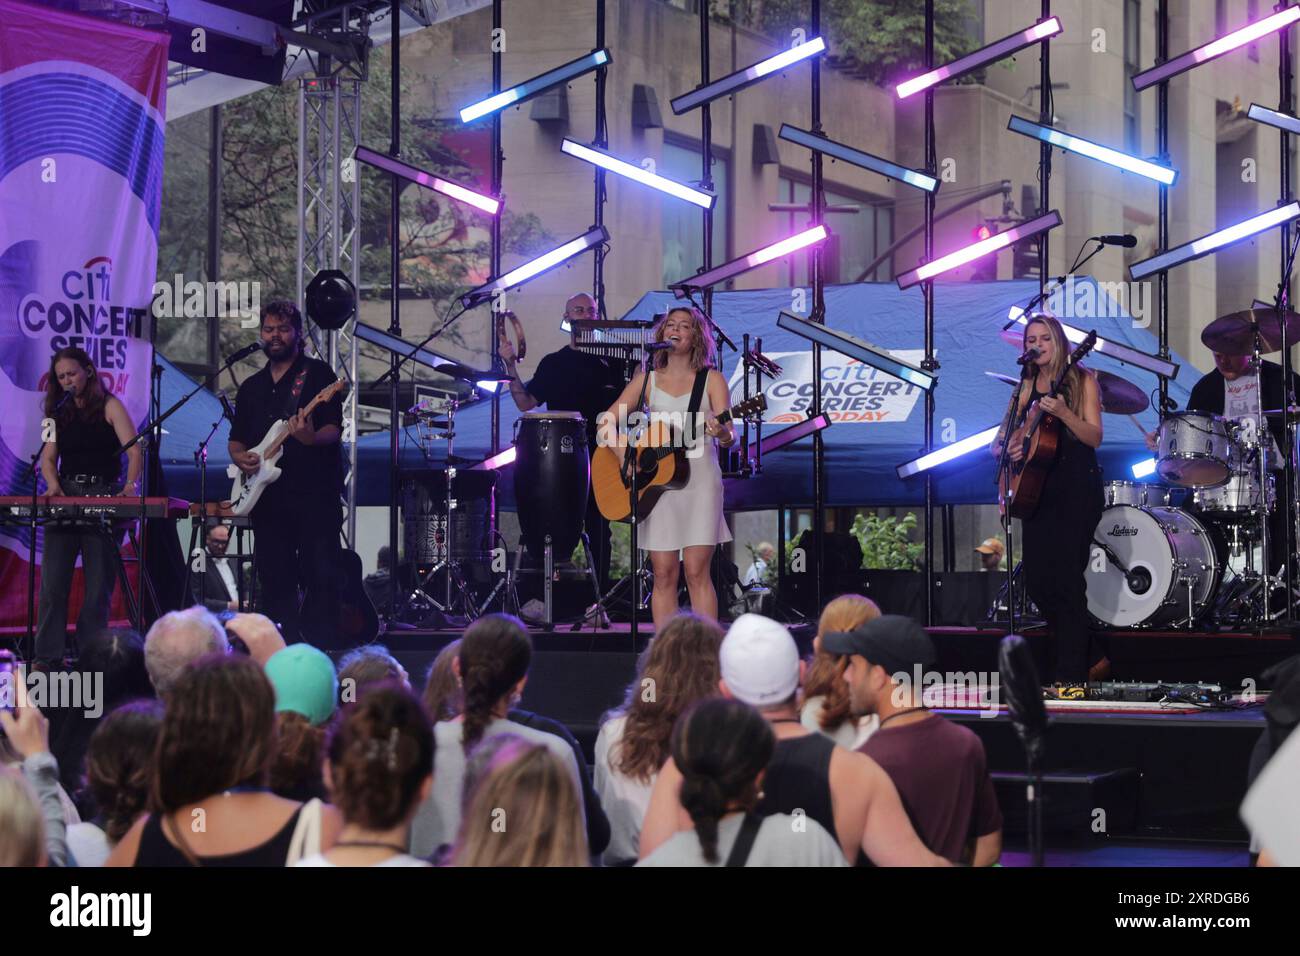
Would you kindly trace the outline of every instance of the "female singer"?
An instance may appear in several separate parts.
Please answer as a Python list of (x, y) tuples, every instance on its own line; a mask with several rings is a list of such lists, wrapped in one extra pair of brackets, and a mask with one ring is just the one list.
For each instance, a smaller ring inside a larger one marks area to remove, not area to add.
[[(142, 460), (138, 444), (128, 450), (127, 483), (120, 485), (121, 447), (136, 433), (123, 402), (106, 393), (88, 354), (77, 347), (59, 349), (52, 357), (44, 401), (44, 418), (53, 424), (52, 440), (44, 442), (39, 463), (50, 496), (83, 496), (137, 494)], [(75, 561), (80, 551), (86, 592), (76, 626), (79, 645), (106, 626), (114, 583), (116, 536), (109, 528), (46, 525), (44, 535), (35, 655), (37, 666), (56, 667), (63, 661), (69, 597)]]
[[(1039, 356), (1031, 363), (1032, 377), (1021, 382), (1014, 397), (1018, 409), (1008, 458), (1017, 463), (1024, 457), (1023, 436), (1035, 402), (1063, 425), (1059, 453), (1047, 476), (1040, 501), (1033, 515), (1022, 522), (1024, 571), (1027, 592), (1044, 616), (1055, 641), (1054, 680), (1066, 684), (1086, 681), (1091, 663), (1085, 574), (1094, 536), (1104, 505), (1100, 471), (1095, 452), (1103, 438), (1100, 393), (1094, 374), (1078, 365), (1066, 368), (1071, 349), (1057, 319), (1039, 312), (1028, 321), (1023, 338), (1023, 349), (1038, 348)], [(1052, 384), (1065, 372), (1058, 397), (1048, 397)], [(994, 455), (1001, 455), (1001, 433), (991, 448)]]
[[(688, 437), (689, 480), (683, 488), (666, 490), (638, 528), (639, 548), (649, 551), (653, 571), (652, 614), (657, 632), (678, 610), (679, 555), (684, 568), (693, 611), (717, 619), (718, 599), (710, 576), (711, 561), (717, 544), (733, 539), (723, 516), (722, 476), (713, 442), (702, 443), (697, 435)], [(715, 414), (731, 406), (728, 385), (716, 366), (716, 351), (710, 322), (698, 309), (676, 306), (655, 326), (654, 341), (671, 343), (671, 349), (654, 353), (649, 362), (647, 401), (652, 422), (657, 412), (691, 424), (686, 414), (698, 374), (707, 376), (699, 410), (707, 436), (727, 448), (737, 439), (731, 425), (718, 425)], [(609, 423), (625, 420), (639, 396), (646, 371), (643, 365), (602, 420)], [(619, 444), (621, 440), (608, 429), (602, 431), (601, 440)]]

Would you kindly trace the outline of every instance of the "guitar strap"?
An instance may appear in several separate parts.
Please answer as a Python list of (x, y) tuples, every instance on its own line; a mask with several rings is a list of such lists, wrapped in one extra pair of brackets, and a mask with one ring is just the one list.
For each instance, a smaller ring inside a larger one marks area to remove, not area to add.
[(309, 370), (309, 364), (304, 355), (300, 354), (296, 369), (290, 373), (294, 375), (292, 384), (279, 417), (285, 419), (291, 418), (298, 410), (300, 399)]
[(698, 371), (694, 382), (690, 400), (688, 406), (688, 426), (690, 430), (688, 438), (689, 444), (693, 447), (696, 442), (700, 428), (698, 414), (701, 404), (710, 369), (706, 367)]

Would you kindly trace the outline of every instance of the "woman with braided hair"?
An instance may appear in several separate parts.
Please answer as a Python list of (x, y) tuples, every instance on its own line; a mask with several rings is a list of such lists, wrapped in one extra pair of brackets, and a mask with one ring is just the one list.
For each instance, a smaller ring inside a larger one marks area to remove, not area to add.
[(423, 802), (413, 822), (410, 845), (412, 854), (426, 859), (456, 838), (461, 824), (463, 788), (467, 758), (479, 742), (501, 733), (515, 733), (530, 742), (548, 747), (571, 774), (581, 794), (580, 775), (571, 745), (560, 737), (508, 719), (509, 710), (522, 698), (533, 650), (523, 623), (509, 615), (492, 613), (477, 620), (464, 633), (452, 668), (461, 692), (461, 713), (434, 726), (438, 766), (430, 798)]
[(697, 704), (677, 721), (672, 740), (672, 758), (682, 775), (679, 803), (690, 817), (694, 829), (678, 832), (637, 864), (643, 866), (847, 866), (846, 860), (836, 840), (815, 820), (780, 813), (761, 817), (755, 812), (762, 797), (763, 778), (775, 748), (775, 738), (768, 722), (755, 708), (734, 699), (710, 699)]

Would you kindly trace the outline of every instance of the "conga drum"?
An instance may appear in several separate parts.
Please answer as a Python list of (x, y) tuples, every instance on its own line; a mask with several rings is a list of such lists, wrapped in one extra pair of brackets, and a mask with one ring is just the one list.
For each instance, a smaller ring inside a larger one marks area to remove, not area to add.
[(583, 527), (590, 485), (590, 460), (588, 454), (586, 421), (580, 413), (563, 411), (526, 412), (516, 423), (514, 443), (516, 450), (514, 482), (522, 540), (532, 555), (541, 556), (549, 538), (556, 561), (567, 560), (578, 543)]

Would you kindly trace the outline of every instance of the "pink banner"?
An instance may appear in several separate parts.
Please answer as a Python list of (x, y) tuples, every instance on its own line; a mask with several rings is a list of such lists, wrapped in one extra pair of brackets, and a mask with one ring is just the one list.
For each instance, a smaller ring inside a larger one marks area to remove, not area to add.
[[(41, 446), (42, 401), (52, 353), (66, 346), (79, 346), (91, 356), (107, 389), (123, 401), (135, 422), (146, 419), (149, 397), (151, 298), (156, 269), (163, 174), (168, 35), (12, 0), (0, 0), (0, 494), (31, 493), (31, 459)], [(26, 625), (27, 529), (0, 527), (0, 625)]]

